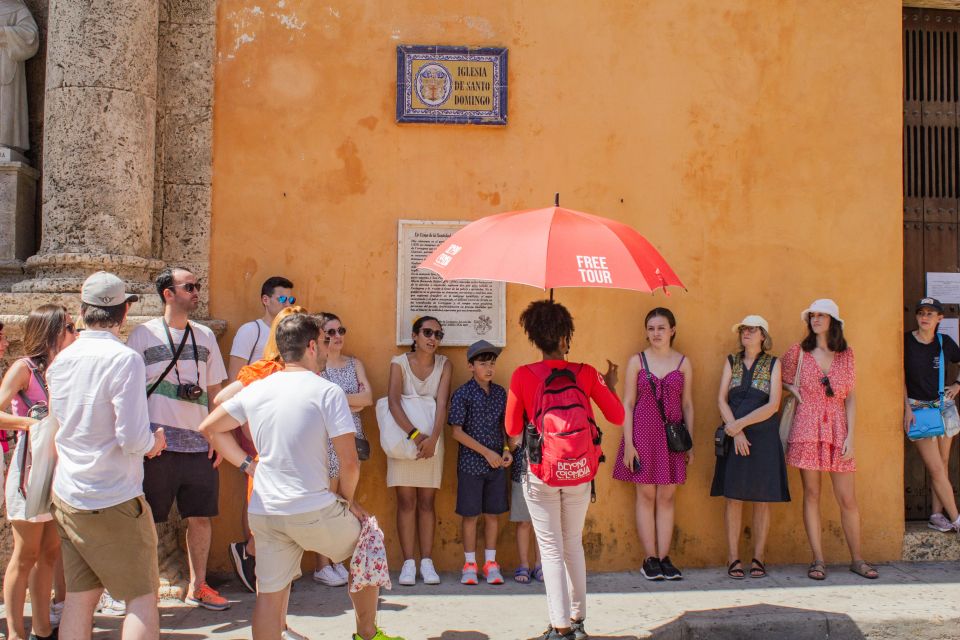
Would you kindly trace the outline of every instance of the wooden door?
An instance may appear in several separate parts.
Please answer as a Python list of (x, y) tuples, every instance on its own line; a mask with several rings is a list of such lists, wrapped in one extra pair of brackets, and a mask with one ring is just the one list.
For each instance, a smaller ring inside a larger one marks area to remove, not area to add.
[[(904, 326), (908, 329), (915, 327), (914, 306), (917, 300), (925, 295), (925, 272), (960, 271), (960, 254), (958, 250), (958, 215), (960, 192), (960, 128), (957, 123), (960, 104), (960, 12), (909, 8), (903, 12), (904, 114)], [(925, 468), (913, 445), (905, 447), (905, 508), (907, 520), (925, 520), (931, 509), (931, 492)], [(956, 494), (960, 497), (957, 448), (956, 443), (951, 459), (950, 474)], [(946, 317), (957, 317), (960, 309), (957, 305), (946, 305)], [(947, 373), (949, 381), (958, 374), (953, 366)]]

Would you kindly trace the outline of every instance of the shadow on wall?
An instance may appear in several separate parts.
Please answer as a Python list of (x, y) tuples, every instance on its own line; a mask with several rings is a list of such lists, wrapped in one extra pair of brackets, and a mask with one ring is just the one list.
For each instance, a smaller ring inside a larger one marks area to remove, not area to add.
[(651, 629), (647, 637), (657, 640), (717, 640), (747, 638), (829, 638), (847, 640), (857, 640), (867, 638), (851, 617), (844, 614), (797, 608), (761, 604), (748, 606), (687, 612), (667, 624)]

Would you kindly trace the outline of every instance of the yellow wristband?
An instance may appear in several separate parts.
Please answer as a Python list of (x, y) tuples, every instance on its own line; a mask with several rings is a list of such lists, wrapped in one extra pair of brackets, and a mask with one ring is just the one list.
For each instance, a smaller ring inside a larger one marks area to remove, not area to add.
[(416, 437), (420, 435), (420, 434), (419, 430), (415, 428), (413, 431), (408, 434), (408, 439), (411, 440), (415, 439)]
[(509, 445), (504, 445), (503, 449), (504, 453), (507, 453), (511, 451)]

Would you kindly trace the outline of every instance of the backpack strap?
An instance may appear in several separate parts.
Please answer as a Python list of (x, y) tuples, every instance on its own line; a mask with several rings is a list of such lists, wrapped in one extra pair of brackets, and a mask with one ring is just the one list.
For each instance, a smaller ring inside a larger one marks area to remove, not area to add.
[(651, 373), (649, 369), (645, 354), (641, 353), (644, 369), (646, 372), (646, 376), (656, 403), (664, 425), (666, 425), (667, 421), (664, 408), (661, 397), (657, 393), (656, 387)]
[(255, 325), (257, 330), (257, 335), (255, 340), (251, 348), (250, 353), (247, 360), (247, 365), (251, 364), (256, 347), (259, 341), (261, 334), (260, 321), (259, 319), (255, 321)]

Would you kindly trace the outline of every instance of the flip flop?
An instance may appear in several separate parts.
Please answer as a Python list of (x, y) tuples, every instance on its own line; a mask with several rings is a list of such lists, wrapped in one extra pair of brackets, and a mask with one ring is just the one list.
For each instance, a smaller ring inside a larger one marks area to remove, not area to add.
[(767, 575), (764, 563), (754, 557), (750, 563), (757, 566), (752, 566), (750, 570), (750, 578), (762, 578)]
[[(733, 579), (740, 580), (745, 578), (745, 573), (742, 567), (742, 564), (740, 560), (736, 558), (728, 567), (727, 573), (729, 577)], [(739, 568), (734, 568), (738, 566), (736, 565), (741, 565)]]
[(807, 571), (808, 578), (819, 581), (825, 580), (826, 576), (826, 569), (824, 563), (821, 561), (815, 561), (809, 565), (808, 572)]
[(514, 573), (514, 579), (517, 583), (524, 584), (529, 584), (531, 579), (530, 572), (531, 574), (529, 567), (521, 566), (517, 567)]
[(544, 579), (541, 565), (537, 564), (532, 570), (531, 574), (534, 579), (540, 582), (544, 582)]
[(864, 578), (873, 580), (878, 578), (879, 576), (878, 572), (866, 562), (862, 560), (857, 560), (850, 564), (850, 571)]

